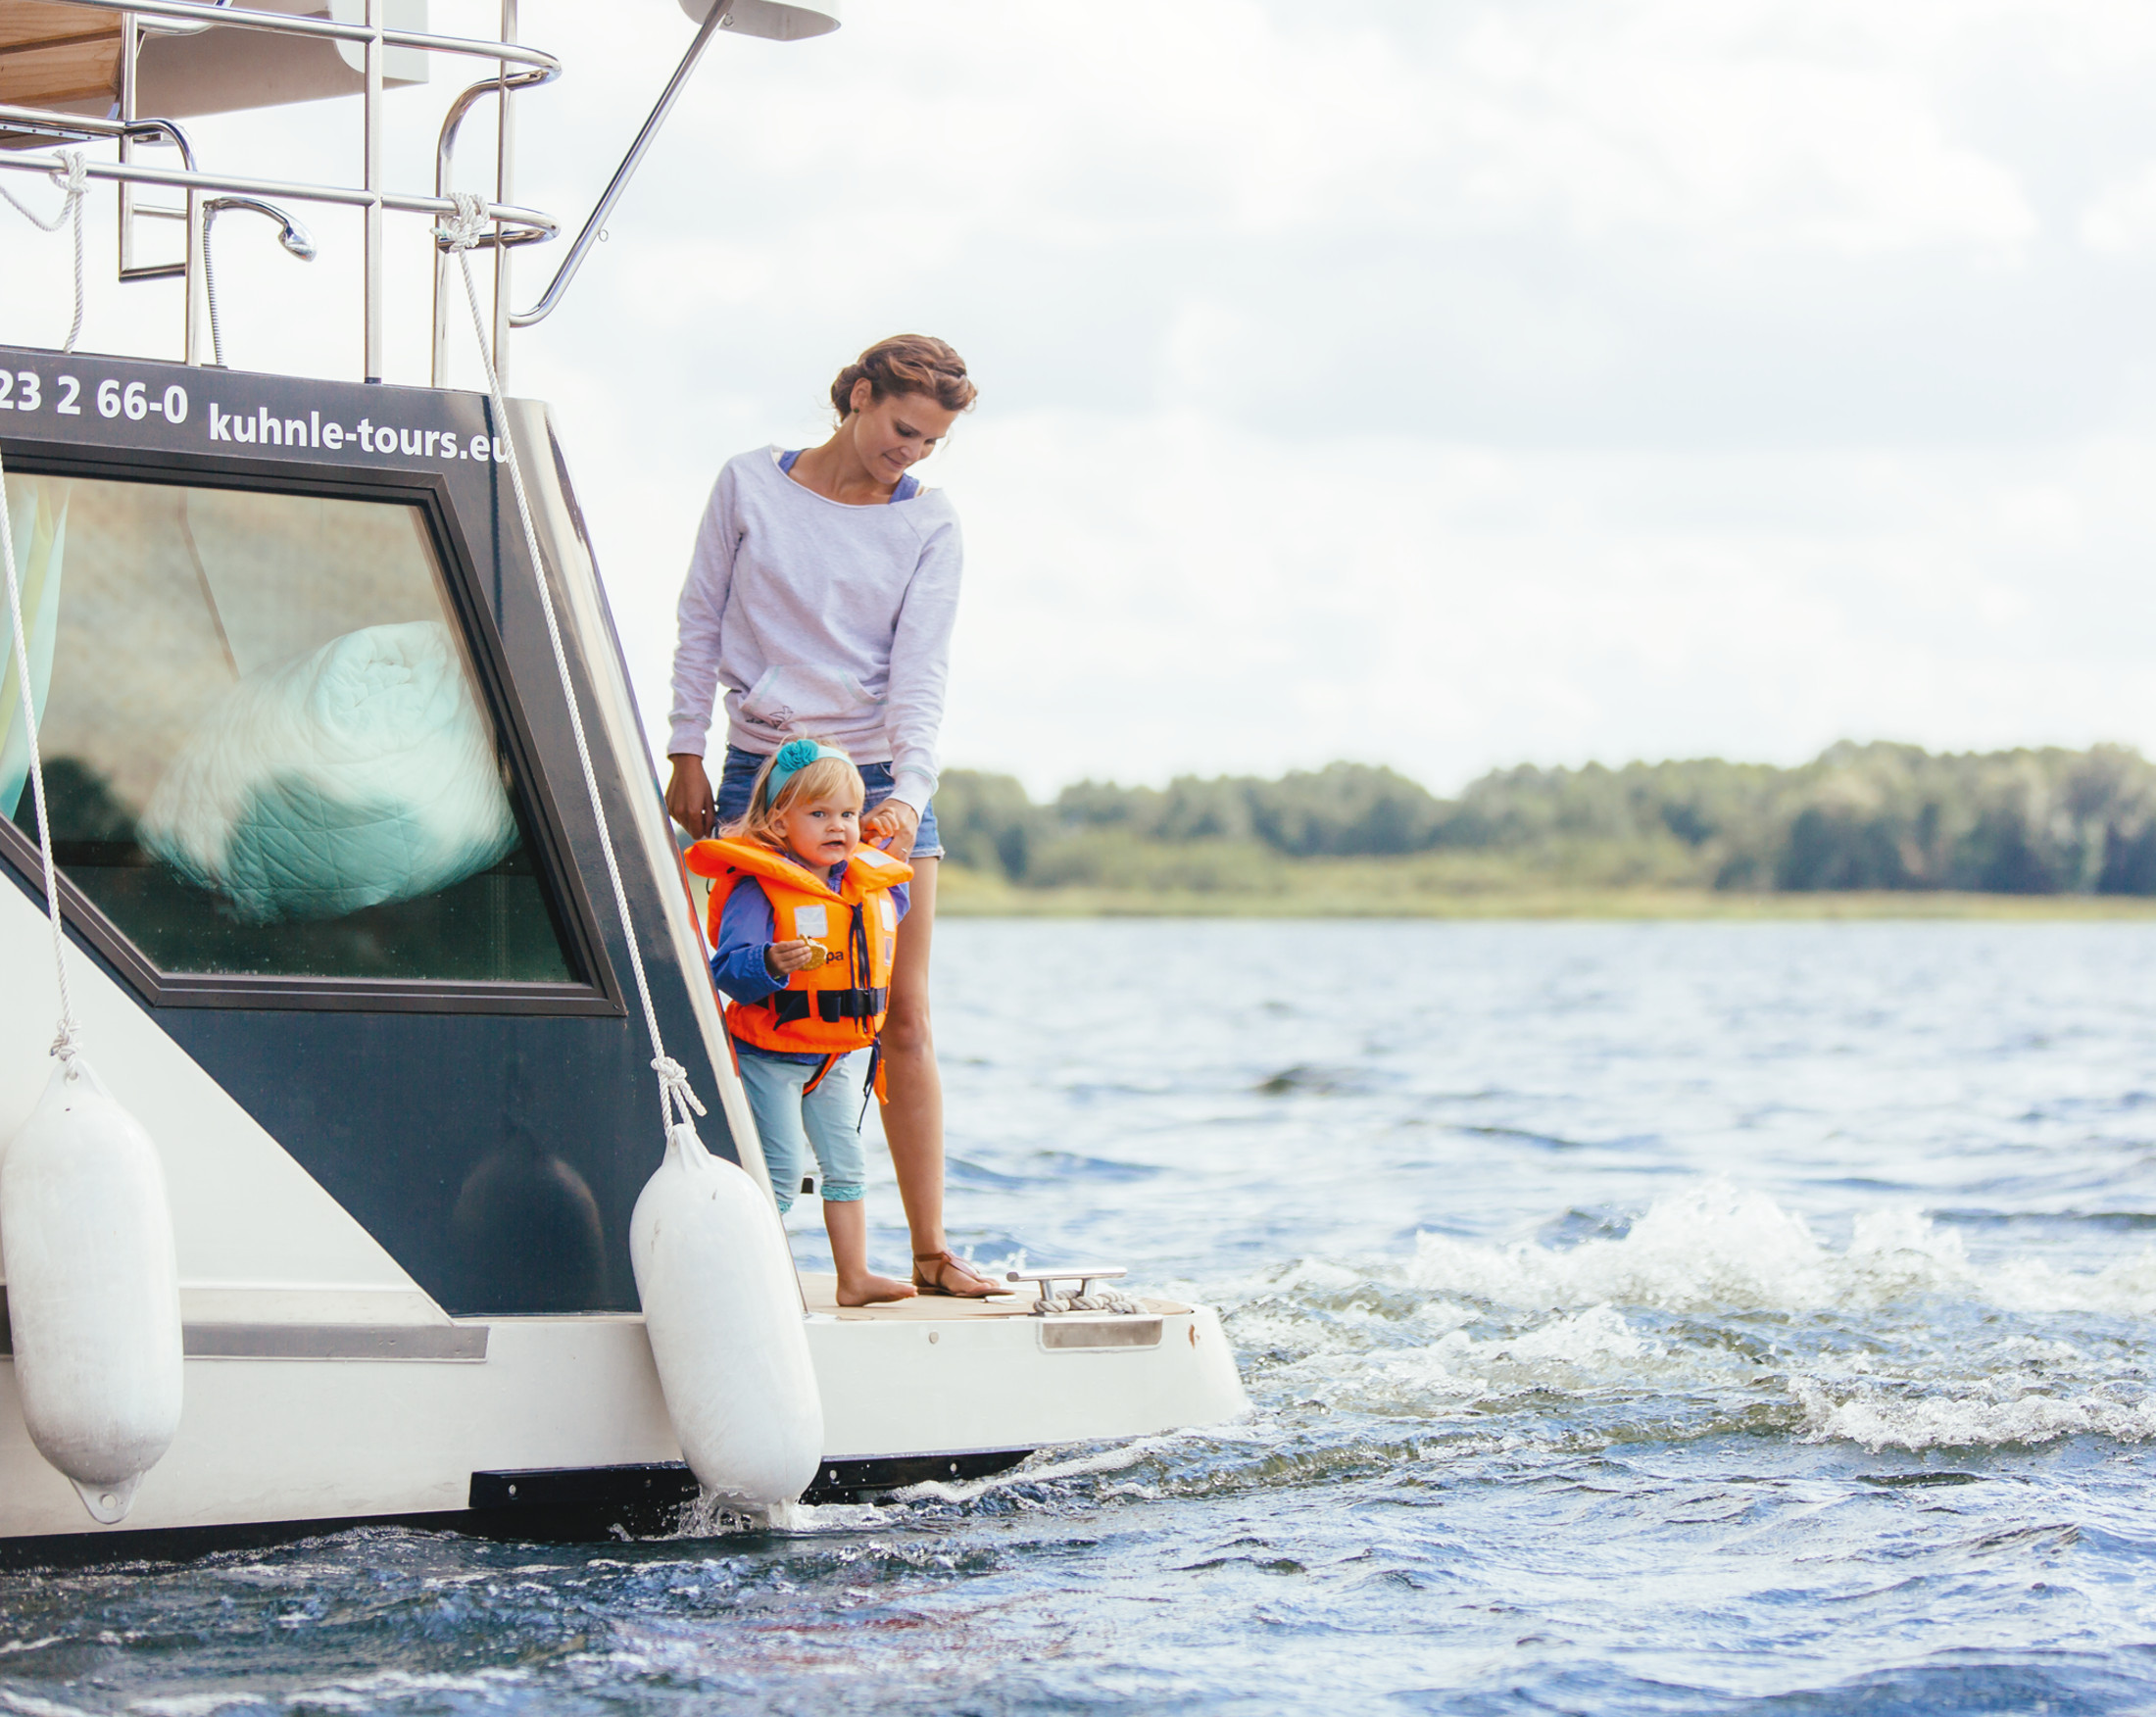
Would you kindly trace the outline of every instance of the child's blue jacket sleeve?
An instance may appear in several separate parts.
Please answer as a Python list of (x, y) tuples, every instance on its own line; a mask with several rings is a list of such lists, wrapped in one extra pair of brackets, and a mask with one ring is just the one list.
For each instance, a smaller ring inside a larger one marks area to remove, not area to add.
[[(752, 1005), (788, 986), (788, 977), (773, 978), (763, 957), (775, 939), (775, 915), (760, 883), (752, 876), (739, 876), (721, 911), (717, 944), (710, 963), (715, 985), (734, 1002)], [(909, 908), (909, 888), (902, 883), (890, 890), (898, 918), (903, 919)]]
[(722, 909), (717, 945), (710, 962), (715, 985), (734, 1002), (754, 1005), (786, 986), (786, 979), (772, 977), (765, 961), (765, 952), (774, 941), (775, 917), (766, 896), (754, 876), (740, 876)]

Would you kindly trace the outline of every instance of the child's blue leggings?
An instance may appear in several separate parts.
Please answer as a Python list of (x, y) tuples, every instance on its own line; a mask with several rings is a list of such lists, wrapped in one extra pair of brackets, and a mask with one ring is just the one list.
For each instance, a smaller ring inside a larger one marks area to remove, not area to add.
[(820, 1198), (832, 1202), (859, 1201), (864, 1197), (865, 1157), (858, 1130), (864, 1051), (843, 1056), (812, 1093), (803, 1096), (804, 1088), (815, 1075), (817, 1066), (781, 1060), (743, 1049), (738, 1053), (742, 1075), (779, 1209), (787, 1210), (799, 1195), (811, 1148), (821, 1175)]

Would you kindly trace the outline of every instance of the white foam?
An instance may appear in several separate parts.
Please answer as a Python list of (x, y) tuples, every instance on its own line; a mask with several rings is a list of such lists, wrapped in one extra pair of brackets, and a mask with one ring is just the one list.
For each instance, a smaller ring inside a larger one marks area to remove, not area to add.
[(2091, 1311), (2142, 1315), (2156, 1312), (2156, 1251), (2089, 1273), (2063, 1271), (2040, 1259), (2012, 1259), (1980, 1272), (1969, 1260), (1960, 1234), (1939, 1228), (1914, 1209), (1859, 1215), (1846, 1251), (1837, 1251), (1819, 1240), (1801, 1216), (1785, 1210), (1769, 1197), (1718, 1176), (1659, 1201), (1622, 1237), (1556, 1250), (1525, 1244), (1498, 1248), (1424, 1233), (1405, 1274), (1410, 1284), (1446, 1295), (1516, 1308), (1575, 1308), (1606, 1303), (1687, 1312), (1862, 1310), (1928, 1295), (1943, 1295), (2018, 1311)]
[(1813, 1383), (1797, 1382), (1791, 1390), (1804, 1408), (1807, 1441), (1847, 1440), (1875, 1450), (1890, 1447), (1908, 1449), (2038, 1444), (2078, 1435), (2099, 1435), (2130, 1443), (2156, 1438), (2156, 1402), (2125, 1403), (2088, 1394), (2065, 1398), (2029, 1393), (2004, 1400), (1963, 1396), (1896, 1399), (1868, 1395), (1838, 1401)]
[(1192, 1433), (1175, 1433), (1164, 1436), (1138, 1439), (1063, 1459), (1035, 1457), (1005, 1471), (976, 1480), (956, 1482), (925, 1481), (893, 1493), (894, 1500), (928, 1500), (968, 1501), (993, 1491), (1010, 1486), (1121, 1471), (1192, 1438)]
[(0, 1705), (24, 1717), (92, 1717), (83, 1708), (0, 1687)]
[[(2156, 1313), (2156, 1251), (2079, 1272), (2028, 1253), (1972, 1261), (1961, 1234), (1910, 1208), (1861, 1214), (1837, 1248), (1766, 1194), (1717, 1176), (1661, 1198), (1622, 1236), (1564, 1247), (1480, 1244), (1424, 1233), (1411, 1257), (1390, 1265), (1307, 1259), (1245, 1286), (1230, 1321), (1239, 1349), (1257, 1360), (1253, 1383), (1284, 1411), (1306, 1405), (1426, 1421), (1463, 1418), (1536, 1395), (1664, 1399), (1683, 1421), (1711, 1399), (1744, 1412), (1791, 1401), (1797, 1435), (1909, 1448), (2043, 1442), (2085, 1433), (2132, 1441), (2156, 1438), (2156, 1410), (2105, 1391), (2137, 1380), (2108, 1335), (2091, 1341), (2054, 1323), (2017, 1327), (2015, 1319), (2081, 1313), (2129, 1318)], [(1742, 1334), (1711, 1328), (1719, 1319), (1763, 1317)]]
[(1558, 1317), (1550, 1323), (1513, 1335), (1477, 1338), (1457, 1329), (1421, 1348), (1372, 1354), (1318, 1353), (1279, 1371), (1281, 1380), (1329, 1405), (1393, 1416), (1446, 1416), (1478, 1403), (1544, 1392), (1575, 1395), (1663, 1387), (1692, 1389), (1710, 1383), (1740, 1387), (1758, 1377), (1761, 1367), (1725, 1349), (1671, 1344), (1638, 1331), (1615, 1307), (1605, 1304)]
[(768, 1514), (769, 1530), (789, 1534), (813, 1534), (870, 1531), (891, 1525), (892, 1511), (874, 1504), (849, 1503), (813, 1504), (796, 1502), (772, 1505)]

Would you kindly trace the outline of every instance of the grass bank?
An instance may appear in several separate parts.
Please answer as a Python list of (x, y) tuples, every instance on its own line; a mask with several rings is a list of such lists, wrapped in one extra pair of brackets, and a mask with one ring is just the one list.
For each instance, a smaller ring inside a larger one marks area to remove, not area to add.
[(1483, 877), (1470, 881), (1404, 859), (1303, 860), (1277, 866), (1258, 887), (1166, 886), (1151, 889), (1083, 885), (1020, 886), (993, 873), (947, 861), (939, 882), (939, 914), (961, 916), (1099, 916), (1340, 918), (1700, 920), (1958, 919), (2051, 921), (2156, 921), (2156, 898), (2118, 896), (1986, 894), (1944, 891), (1839, 891), (1773, 893), (1650, 886), (1571, 885)]

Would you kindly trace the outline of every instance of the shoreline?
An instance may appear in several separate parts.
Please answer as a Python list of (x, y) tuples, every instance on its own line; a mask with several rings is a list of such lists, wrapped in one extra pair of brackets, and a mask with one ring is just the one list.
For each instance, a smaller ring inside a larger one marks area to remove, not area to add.
[(1175, 890), (1155, 892), (1084, 886), (1026, 888), (946, 861), (939, 878), (937, 915), (970, 917), (1102, 917), (1335, 919), (1725, 921), (1924, 920), (1928, 921), (2156, 922), (2156, 898), (2132, 896), (2005, 895), (1920, 891), (1862, 891), (1774, 894), (1646, 887), (1500, 887), (1453, 891), (1348, 889), (1313, 878), (1307, 887), (1286, 886), (1276, 892)]

